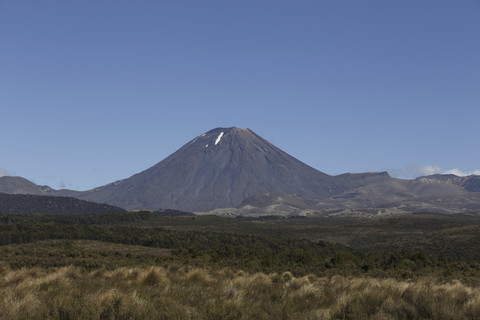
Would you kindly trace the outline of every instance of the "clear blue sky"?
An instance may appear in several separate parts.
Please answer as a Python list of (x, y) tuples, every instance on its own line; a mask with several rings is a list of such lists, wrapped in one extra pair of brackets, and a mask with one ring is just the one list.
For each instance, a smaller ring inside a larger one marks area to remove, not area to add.
[(28, 1), (0, 0), (0, 174), (20, 175), (39, 184), (84, 190), (128, 177), (157, 163), (196, 136), (216, 127), (249, 128), (300, 160), (328, 174), (387, 170), (394, 176), (409, 178), (425, 173), (441, 172), (456, 169), (467, 174), (480, 168), (480, 1), (405, 0), (401, 1), (337, 1), (331, 0), (299, 1), (140, 1), (99, 0), (65, 1), (34, 0)]

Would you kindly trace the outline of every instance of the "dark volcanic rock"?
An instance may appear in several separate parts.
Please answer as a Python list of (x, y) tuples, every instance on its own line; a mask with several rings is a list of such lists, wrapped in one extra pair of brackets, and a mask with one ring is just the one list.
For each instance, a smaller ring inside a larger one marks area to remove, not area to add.
[(5, 214), (30, 213), (70, 214), (86, 214), (112, 212), (124, 212), (125, 210), (113, 206), (91, 202), (69, 197), (62, 197), (18, 194), (8, 194), (0, 193), (0, 213)]

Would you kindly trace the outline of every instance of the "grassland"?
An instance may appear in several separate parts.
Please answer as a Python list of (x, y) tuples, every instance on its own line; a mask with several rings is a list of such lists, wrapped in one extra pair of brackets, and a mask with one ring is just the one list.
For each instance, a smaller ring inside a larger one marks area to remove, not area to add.
[(160, 217), (147, 212), (93, 215), (0, 215), (0, 319), (355, 319), (480, 319), (480, 257), (477, 249), (480, 244), (480, 218), (476, 216), (450, 216), (426, 214), (376, 219), (334, 218), (307, 218), (239, 220), (212, 216), (190, 217)]
[(320, 278), (312, 274), (302, 277), (295, 277), (289, 272), (278, 274), (253, 273), (224, 269), (217, 272), (196, 268), (167, 269), (154, 266), (148, 267), (118, 268), (110, 271), (99, 269), (86, 272), (72, 266), (47, 270), (38, 268), (24, 268), (12, 271), (2, 264), (0, 280), (0, 318), (5, 319), (478, 319), (480, 315), (480, 288), (467, 286), (459, 282), (439, 283), (434, 280), (422, 280), (413, 282), (384, 279), (362, 278), (337, 276)]

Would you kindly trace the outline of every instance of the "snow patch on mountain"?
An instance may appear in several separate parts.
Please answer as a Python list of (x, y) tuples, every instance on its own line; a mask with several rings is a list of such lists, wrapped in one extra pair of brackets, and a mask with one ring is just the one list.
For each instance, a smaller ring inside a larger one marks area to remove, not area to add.
[(217, 145), (220, 141), (224, 134), (224, 132), (221, 132), (215, 142), (215, 145)]

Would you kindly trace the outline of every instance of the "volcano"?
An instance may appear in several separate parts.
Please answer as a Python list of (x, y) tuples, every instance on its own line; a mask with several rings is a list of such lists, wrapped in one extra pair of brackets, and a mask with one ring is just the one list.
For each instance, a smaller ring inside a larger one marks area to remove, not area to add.
[(342, 187), (336, 183), (334, 178), (305, 164), (281, 150), (250, 130), (234, 127), (230, 128), (217, 128), (196, 137), (162, 161), (152, 167), (129, 178), (74, 195), (78, 198), (103, 203), (111, 204), (127, 209), (152, 209), (165, 208), (189, 211), (203, 211), (219, 208), (239, 206), (246, 198), (272, 192), (295, 194), (307, 198), (324, 198), (342, 192)]
[(40, 186), (20, 177), (0, 177), (0, 192), (11, 194), (26, 194), (71, 197), (115, 206), (130, 210), (149, 209), (171, 209), (194, 212), (216, 211), (220, 214), (246, 215), (313, 214), (364, 213), (377, 213), (438, 212), (450, 214), (480, 212), (480, 176), (459, 177), (452, 175), (437, 175), (422, 177), (412, 180), (393, 179), (385, 172), (348, 173), (333, 176), (320, 172), (289, 155), (250, 130), (233, 127), (213, 129), (196, 137), (172, 154), (152, 167), (129, 178), (117, 181), (88, 191), (56, 190), (46, 186)]

